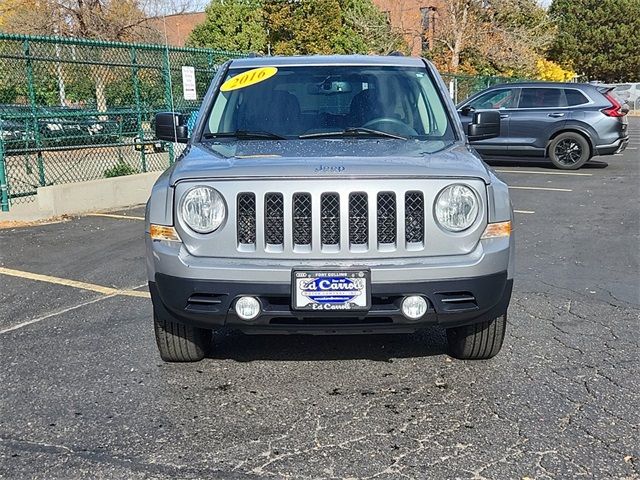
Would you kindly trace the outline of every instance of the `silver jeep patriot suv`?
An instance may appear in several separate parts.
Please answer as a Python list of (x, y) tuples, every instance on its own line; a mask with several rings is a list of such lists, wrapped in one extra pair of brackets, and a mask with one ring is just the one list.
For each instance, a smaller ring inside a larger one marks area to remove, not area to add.
[(341, 334), (411, 332), (435, 324), (445, 328), (451, 355), (464, 359), (487, 359), (500, 352), (512, 288), (514, 245), (511, 208), (507, 185), (497, 178), (468, 143), (499, 134), (499, 111), (477, 111), (465, 132), (436, 68), (424, 59), (397, 56), (255, 57), (228, 62), (219, 69), (204, 99), (194, 127), (189, 131), (185, 116), (171, 111), (156, 116), (156, 135), (160, 140), (188, 143), (178, 161), (159, 178), (152, 191), (146, 210), (146, 257), (157, 344), (164, 361), (197, 361), (205, 356), (213, 330), (224, 327), (252, 334)]

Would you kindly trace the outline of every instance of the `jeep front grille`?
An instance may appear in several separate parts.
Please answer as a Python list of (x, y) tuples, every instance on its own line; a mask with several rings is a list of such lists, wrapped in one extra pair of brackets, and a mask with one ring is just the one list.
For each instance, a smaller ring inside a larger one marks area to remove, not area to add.
[[(424, 196), (420, 191), (399, 192), (382, 191), (376, 193), (354, 192), (343, 195), (328, 191), (317, 196), (307, 192), (298, 192), (286, 195), (278, 192), (268, 192), (261, 198), (250, 192), (242, 192), (237, 195), (237, 207), (236, 216), (238, 245), (257, 250), (265, 249), (274, 252), (292, 249), (300, 252), (311, 251), (312, 247), (328, 253), (342, 251), (362, 252), (377, 248), (386, 252), (404, 248), (411, 250), (423, 247), (425, 239), (425, 215)], [(259, 214), (264, 217), (264, 222), (256, 222)]]
[(396, 220), (396, 205), (395, 194), (391, 192), (378, 193), (377, 204), (377, 238), (379, 244), (395, 244), (397, 235)]
[(362, 245), (367, 245), (368, 241), (368, 201), (366, 193), (359, 193), (351, 193), (349, 196), (349, 242), (351, 246)]
[(422, 192), (413, 191), (405, 193), (405, 237), (407, 243), (422, 243), (424, 240), (424, 200)]
[(239, 244), (243, 244), (254, 245), (256, 242), (256, 198), (254, 193), (240, 193), (237, 198), (237, 235)]
[(324, 193), (321, 197), (321, 239), (322, 245), (339, 245), (340, 241), (340, 204), (339, 195), (336, 193)]
[(284, 241), (284, 204), (283, 195), (280, 193), (267, 193), (265, 196), (265, 207), (264, 205), (265, 217), (264, 221), (265, 229), (265, 242), (269, 245), (282, 245)]
[(293, 244), (302, 246), (311, 245), (312, 241), (312, 206), (311, 195), (308, 193), (297, 193), (293, 195)]

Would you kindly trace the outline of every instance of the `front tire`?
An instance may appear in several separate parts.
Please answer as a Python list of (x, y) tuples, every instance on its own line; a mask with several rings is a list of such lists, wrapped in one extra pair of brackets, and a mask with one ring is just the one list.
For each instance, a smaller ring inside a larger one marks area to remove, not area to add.
[(491, 358), (498, 354), (502, 346), (506, 329), (507, 318), (506, 314), (492, 320), (459, 327), (450, 328), (446, 330), (446, 333), (449, 346), (449, 354), (456, 358), (466, 360), (479, 360)]
[(154, 313), (154, 326), (156, 341), (161, 358), (166, 362), (195, 362), (203, 359), (207, 349), (211, 340), (211, 330), (203, 329), (168, 320), (159, 319)]
[(552, 139), (549, 145), (549, 156), (552, 162), (557, 168), (565, 170), (575, 170), (580, 168), (591, 158), (591, 154), (589, 144), (583, 136), (577, 133), (571, 132), (565, 132)]

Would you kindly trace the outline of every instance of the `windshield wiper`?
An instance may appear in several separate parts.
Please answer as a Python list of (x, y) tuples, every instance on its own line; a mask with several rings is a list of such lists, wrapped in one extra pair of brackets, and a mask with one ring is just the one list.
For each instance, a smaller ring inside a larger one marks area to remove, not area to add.
[(265, 131), (255, 131), (237, 130), (234, 132), (222, 132), (216, 133), (210, 132), (202, 134), (205, 139), (217, 138), (227, 138), (250, 139), (265, 139), (284, 140), (285, 137), (269, 132)]
[(362, 136), (379, 137), (392, 138), (402, 140), (407, 140), (407, 137), (373, 129), (362, 127), (351, 127), (340, 131), (324, 132), (319, 132), (301, 135), (297, 138), (303, 139), (312, 138), (337, 137), (355, 137)]

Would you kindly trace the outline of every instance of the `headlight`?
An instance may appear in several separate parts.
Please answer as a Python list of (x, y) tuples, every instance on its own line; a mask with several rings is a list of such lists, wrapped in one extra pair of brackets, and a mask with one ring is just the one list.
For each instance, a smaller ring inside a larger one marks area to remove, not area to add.
[(454, 232), (459, 232), (467, 229), (474, 223), (478, 215), (479, 210), (478, 199), (475, 193), (470, 187), (459, 184), (455, 184), (444, 188), (437, 196), (434, 208), (437, 222), (445, 229)]
[(216, 190), (212, 188), (204, 186), (198, 186), (188, 191), (183, 197), (181, 205), (181, 214), (184, 221), (193, 231), (203, 234), (210, 233), (218, 229), (224, 221), (226, 216), (226, 206), (221, 194)]

